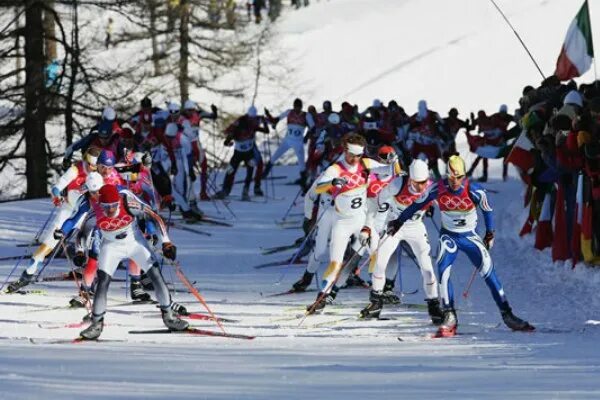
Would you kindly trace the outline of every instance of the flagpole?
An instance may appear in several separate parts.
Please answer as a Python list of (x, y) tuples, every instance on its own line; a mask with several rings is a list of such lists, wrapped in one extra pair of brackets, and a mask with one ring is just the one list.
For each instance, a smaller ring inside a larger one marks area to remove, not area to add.
[(590, 35), (592, 42), (592, 47), (594, 54), (593, 60), (594, 68), (594, 81), (595, 83), (598, 79), (597, 70), (597, 63), (595, 55), (596, 54), (595, 49), (593, 43), (594, 43), (593, 38), (593, 33), (591, 21), (591, 14), (589, 2), (588, 0), (585, 0), (588, 10), (588, 14), (590, 26)]
[(512, 30), (529, 56), (532, 61), (542, 77), (545, 81), (546, 78), (541, 69), (520, 36), (510, 22), (503, 12), (499, 7), (494, 0), (490, 0), (491, 2), (498, 11), (509, 26)]

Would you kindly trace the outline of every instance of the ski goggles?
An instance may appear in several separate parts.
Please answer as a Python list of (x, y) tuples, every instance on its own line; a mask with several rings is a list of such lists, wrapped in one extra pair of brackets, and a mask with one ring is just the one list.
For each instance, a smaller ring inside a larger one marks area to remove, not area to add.
[(105, 212), (113, 211), (119, 207), (119, 202), (117, 201), (118, 202), (106, 203), (100, 203), (100, 205)]

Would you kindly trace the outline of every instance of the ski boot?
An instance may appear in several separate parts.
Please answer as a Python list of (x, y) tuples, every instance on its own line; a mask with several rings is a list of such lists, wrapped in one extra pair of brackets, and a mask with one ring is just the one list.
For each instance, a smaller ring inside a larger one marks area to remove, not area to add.
[(186, 222), (197, 222), (198, 220), (198, 219), (191, 209), (186, 211), (181, 211), (181, 214), (183, 218)]
[(204, 215), (203, 211), (199, 208), (196, 201), (191, 201), (190, 204), (191, 211), (197, 216), (197, 218), (201, 219)]
[(346, 282), (345, 288), (346, 287), (360, 287), (364, 288), (368, 287), (368, 284), (358, 275), (354, 273), (353, 273), (351, 274), (350, 274)]
[(312, 273), (305, 271), (301, 279), (296, 282), (292, 285), (292, 288), (294, 292), (302, 292), (306, 291), (306, 290), (311, 283), (314, 275), (314, 273)]
[(380, 291), (373, 291), (373, 289), (370, 293), (370, 299), (369, 299), (371, 303), (364, 308), (364, 309), (360, 311), (360, 318), (367, 319), (379, 319), (381, 311), (382, 311), (384, 302), (383, 299), (383, 293)]
[(515, 331), (532, 331), (536, 328), (527, 322), (521, 319), (514, 315), (511, 308), (507, 306), (507, 308), (501, 311), (502, 318), (506, 326)]
[(144, 290), (147, 291), (152, 291), (154, 290), (154, 286), (151, 278), (147, 275), (145, 271), (141, 270), (141, 282)]
[(319, 293), (314, 303), (308, 306), (307, 307), (307, 315), (318, 314), (322, 313), (327, 304), (328, 304), (327, 299), (330, 296), (320, 292)]
[(244, 186), (243, 189), (241, 197), (242, 202), (243, 201), (250, 201), (249, 190), (249, 186)]
[(69, 302), (69, 306), (72, 308), (85, 308), (89, 304), (91, 304), (91, 300), (95, 294), (90, 289), (83, 286), (80, 289), (80, 294), (72, 298)]
[(451, 337), (456, 335), (457, 327), (458, 322), (455, 310), (452, 308), (443, 310), (444, 317), (442, 323), (439, 327), (435, 337)]
[(175, 314), (181, 315), (185, 316), (190, 314), (189, 313), (186, 308), (182, 305), (178, 303), (174, 302), (172, 302), (170, 308), (171, 306), (171, 308)]
[(19, 279), (9, 284), (6, 290), (7, 293), (11, 293), (15, 292), (28, 285), (34, 282), (35, 278), (35, 274), (28, 274), (26, 270), (24, 270)]
[(432, 321), (433, 325), (438, 326), (442, 324), (444, 317), (443, 311), (441, 310), (439, 301), (436, 297), (432, 299), (426, 299), (428, 310), (429, 315)]
[(168, 329), (174, 331), (182, 331), (187, 329), (189, 325), (188, 322), (181, 319), (177, 316), (175, 314), (171, 307), (167, 307), (166, 309), (161, 308), (161, 311), (163, 322)]
[(264, 194), (260, 186), (254, 186), (254, 195), (258, 197), (263, 197), (264, 195)]
[(104, 323), (104, 319), (105, 318), (101, 317), (97, 319), (93, 317), (91, 325), (82, 331), (81, 331), (79, 335), (84, 340), (94, 340), (98, 339), (101, 334), (103, 330)]
[(394, 292), (394, 281), (392, 280), (386, 279), (386, 281), (384, 287), (382, 296), (383, 300), (383, 304), (401, 304), (401, 300), (399, 296)]
[(150, 295), (144, 291), (142, 284), (140, 280), (133, 280), (132, 278), (130, 285), (130, 291), (131, 299), (135, 302), (147, 302), (151, 301)]
[(215, 194), (214, 198), (220, 200), (226, 199), (228, 196), (230, 194), (223, 190), (221, 190)]
[(334, 285), (330, 293), (326, 296), (325, 300), (327, 304), (332, 305), (330, 304), (334, 304), (336, 298), (339, 291), (339, 287), (335, 286)]

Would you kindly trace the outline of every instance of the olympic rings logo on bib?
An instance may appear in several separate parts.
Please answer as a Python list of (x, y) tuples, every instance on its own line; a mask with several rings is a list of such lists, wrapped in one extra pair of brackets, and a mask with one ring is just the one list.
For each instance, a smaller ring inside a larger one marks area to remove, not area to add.
[(474, 205), (470, 198), (460, 198), (455, 196), (443, 195), (438, 199), (440, 204), (444, 210), (455, 211), (453, 210), (463, 211), (467, 211), (473, 209)]
[(114, 231), (125, 227), (129, 225), (134, 219), (129, 215), (124, 216), (119, 218), (109, 218), (103, 219), (98, 223), (98, 227), (102, 230), (107, 231)]

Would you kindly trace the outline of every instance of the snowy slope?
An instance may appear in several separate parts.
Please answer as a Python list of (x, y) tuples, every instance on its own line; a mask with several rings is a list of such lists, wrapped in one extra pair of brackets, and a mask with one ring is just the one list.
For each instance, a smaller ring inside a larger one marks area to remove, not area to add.
[[(446, 340), (429, 339), (433, 330), (423, 309), (400, 307), (384, 311), (391, 321), (363, 322), (353, 318), (367, 302), (368, 292), (363, 289), (342, 290), (339, 305), (328, 308), (329, 315), (309, 317), (300, 328), (295, 316), (314, 299), (315, 292), (270, 298), (266, 295), (286, 290), (302, 273), (300, 266), (253, 269), (252, 265), (287, 258), (291, 252), (263, 257), (259, 248), (287, 244), (301, 235), (300, 230), (283, 229), (273, 222), (283, 216), (297, 190), (276, 180), (276, 200), (230, 203), (238, 217), (233, 228), (193, 226), (212, 233), (210, 238), (174, 229), (172, 233), (183, 268), (218, 315), (240, 321), (224, 325), (228, 332), (258, 336), (254, 341), (171, 335), (129, 336), (128, 330), (162, 327), (158, 312), (152, 305), (126, 306), (123, 282), (112, 283), (104, 339), (118, 342), (71, 344), (50, 344), (51, 340), (75, 338), (79, 329), (64, 326), (79, 321), (84, 312), (64, 308), (75, 288), (72, 282), (53, 282), (31, 286), (46, 292), (40, 295), (0, 295), (0, 399), (77, 398), (244, 398), (378, 398), (445, 398), (468, 399), (493, 398), (599, 398), (600, 340), (598, 284), (598, 271), (551, 263), (549, 254), (533, 251), (532, 238), (517, 238), (518, 227), (524, 219), (519, 181), (489, 182), (488, 187), (500, 192), (492, 196), (498, 224), (498, 239), (492, 255), (514, 311), (540, 328), (535, 334), (511, 333), (505, 328), (481, 278), (476, 279), (468, 299), (458, 299), (460, 336)], [(412, 113), (418, 100), (425, 97), (441, 113), (454, 104), (465, 114), (481, 107), (492, 109), (516, 99), (522, 86), (540, 79), (491, 5), (484, 1), (331, 0), (314, 2), (309, 8), (287, 13), (278, 28), (281, 33), (280, 44), (290, 50), (279, 57), (293, 63), (299, 75), (290, 78), (290, 84), (303, 88), (307, 100), (319, 104), (325, 98), (369, 104), (375, 96), (386, 101), (394, 97)], [(572, 1), (511, 1), (499, 2), (518, 29), (549, 74), (569, 23), (580, 4)], [(0, 257), (23, 253), (15, 244), (31, 240), (51, 209), (49, 200), (0, 204)], [(420, 275), (409, 259), (403, 259), (403, 289), (420, 291), (403, 299), (407, 303), (423, 303)], [(291, 102), (294, 95), (262, 82), (258, 106)], [(473, 270), (461, 254), (453, 271), (453, 282), (459, 298)], [(202, 306), (188, 293), (176, 293), (174, 297), (194, 311), (203, 312)], [(15, 263), (0, 260), (0, 278), (3, 282)], [(47, 275), (66, 270), (65, 260), (54, 260)], [(223, 207), (202, 206), (211, 215), (229, 217)], [(276, 167), (274, 175), (294, 175), (296, 170)], [(193, 321), (194, 325), (217, 331), (213, 322)], [(167, 281), (178, 282), (170, 266), (164, 268)], [(301, 204), (295, 205), (291, 220), (300, 220)], [(434, 245), (436, 229), (428, 222), (428, 229)], [(368, 52), (364, 47), (378, 43), (378, 52)]]

